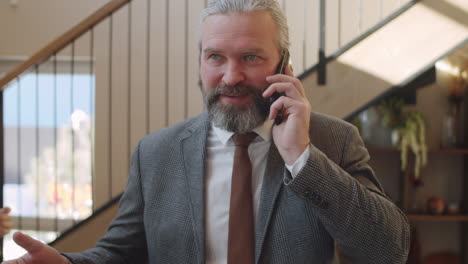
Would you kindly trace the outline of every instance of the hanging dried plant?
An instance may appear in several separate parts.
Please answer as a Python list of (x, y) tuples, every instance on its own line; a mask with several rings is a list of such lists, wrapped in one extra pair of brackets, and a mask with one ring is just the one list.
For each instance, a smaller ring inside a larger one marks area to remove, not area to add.
[(401, 97), (391, 96), (381, 101), (376, 107), (377, 110), (385, 125), (390, 128), (398, 131), (399, 137), (398, 146), (401, 156), (401, 169), (405, 170), (407, 166), (408, 154), (408, 149), (415, 155), (414, 174), (414, 178), (418, 179), (420, 175), (420, 169), (427, 164), (426, 126), (426, 122), (422, 113), (414, 110), (409, 111), (405, 111), (404, 106), (404, 101)]
[(405, 170), (407, 166), (408, 154), (408, 150), (411, 150), (414, 155), (415, 159), (414, 170), (414, 178), (418, 179), (420, 175), (420, 169), (427, 164), (427, 148), (425, 135), (426, 131), (426, 124), (425, 119), (421, 113), (417, 111), (411, 111), (406, 113), (406, 117), (405, 119), (404, 126), (399, 129), (400, 136), (399, 145), (398, 144), (401, 154), (401, 169)]

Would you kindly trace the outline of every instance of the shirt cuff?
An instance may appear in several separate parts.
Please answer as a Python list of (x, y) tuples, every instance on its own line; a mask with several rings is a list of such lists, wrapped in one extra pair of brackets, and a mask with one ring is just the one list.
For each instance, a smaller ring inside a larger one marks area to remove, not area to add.
[(310, 146), (308, 146), (305, 150), (294, 163), (295, 164), (289, 165), (285, 164), (287, 168), (291, 174), (292, 178), (295, 178), (296, 176), (305, 165), (310, 156)]

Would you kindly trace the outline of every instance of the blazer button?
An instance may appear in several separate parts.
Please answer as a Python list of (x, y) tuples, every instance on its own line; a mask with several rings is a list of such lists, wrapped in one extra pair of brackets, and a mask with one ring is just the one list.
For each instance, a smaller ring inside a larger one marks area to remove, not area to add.
[(322, 203), (323, 200), (321, 196), (317, 194), (316, 201), (317, 199), (317, 203)]
[(316, 203), (318, 203), (320, 200), (320, 198), (318, 194), (314, 192), (313, 192), (310, 197), (311, 201), (312, 200)]

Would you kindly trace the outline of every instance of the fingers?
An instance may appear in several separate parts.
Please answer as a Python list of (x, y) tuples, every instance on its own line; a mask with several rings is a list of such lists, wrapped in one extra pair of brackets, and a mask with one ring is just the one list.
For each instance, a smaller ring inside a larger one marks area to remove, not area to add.
[(0, 237), (2, 237), (9, 233), (11, 229), (11, 225), (10, 224), (6, 225), (8, 226), (0, 227)]
[(20, 258), (6, 262), (6, 264), (14, 264), (37, 263), (66, 263), (70, 264), (70, 261), (53, 248), (38, 241), (25, 234), (20, 232), (16, 232), (13, 236), (13, 240), (20, 246), (25, 249), (28, 253), (24, 255)]
[(10, 260), (2, 262), (1, 264), (26, 264), (25, 260), (24, 260), (22, 256), (21, 258)]
[(275, 92), (283, 93), (287, 96), (282, 96), (271, 105), (269, 118), (272, 119), (276, 118), (277, 114), (282, 111), (283, 118), (287, 119), (290, 114), (301, 114), (306, 113), (311, 110), (310, 104), (308, 100), (305, 95), (305, 91), (300, 80), (294, 77), (292, 71), (289, 66), (286, 69), (285, 74), (278, 74), (266, 77), (266, 80), (272, 84), (263, 92), (263, 97), (266, 98), (271, 97)]
[(283, 82), (277, 82), (279, 83), (274, 83), (269, 86), (263, 93), (263, 97), (267, 98), (271, 96), (276, 92), (280, 93), (284, 93), (289, 97), (296, 99), (298, 99), (302, 98), (302, 96), (297, 89), (291, 87), (292, 85), (291, 83)]
[(8, 215), (11, 211), (11, 209), (7, 207), (4, 208), (0, 209), (0, 237), (5, 235), (9, 233), (9, 232), (13, 226), (12, 216)]
[(16, 232), (13, 236), (13, 238), (16, 244), (17, 244), (23, 248), (31, 254), (33, 254), (36, 252), (40, 251), (45, 245), (41, 242), (32, 238), (29, 236), (20, 232)]
[(11, 208), (7, 207), (2, 208), (0, 210), (0, 214), (9, 214), (11, 212)]
[(297, 114), (301, 115), (310, 113), (310, 106), (311, 105), (306, 102), (300, 102), (289, 97), (283, 96), (282, 96), (271, 105), (270, 110), (269, 118), (271, 119), (275, 119), (277, 115), (281, 110), (282, 112), (283, 118), (286, 119), (290, 115), (297, 115)]
[(4, 220), (3, 221), (1, 227), (8, 229), (11, 229), (13, 226), (13, 222), (10, 216), (9, 218), (8, 218)]
[(283, 108), (284, 100), (286, 100), (287, 97), (282, 96), (279, 98), (270, 106), (269, 119), (273, 120), (274, 119), (275, 119), (279, 112), (282, 111), (282, 114), (283, 120), (284, 122), (286, 118), (287, 119), (288, 114), (287, 109)]
[[(301, 97), (305, 97), (305, 92), (301, 82), (297, 78), (283, 74), (278, 74), (266, 77), (267, 82), (272, 83), (265, 91), (266, 94), (270, 95), (276, 92), (284, 92), (291, 97), (297, 94), (301, 96)], [(289, 72), (291, 72), (288, 66)], [(264, 96), (267, 97), (269, 96)]]
[(4, 236), (9, 233), (9, 229), (5, 229), (0, 227), (0, 238)]

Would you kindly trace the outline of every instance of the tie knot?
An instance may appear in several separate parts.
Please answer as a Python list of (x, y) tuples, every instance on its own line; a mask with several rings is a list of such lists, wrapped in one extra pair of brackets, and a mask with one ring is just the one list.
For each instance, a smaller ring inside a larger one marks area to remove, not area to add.
[(242, 134), (235, 134), (233, 135), (233, 139), (235, 146), (248, 147), (253, 140), (254, 140), (257, 135), (255, 132), (248, 132), (250, 133)]

